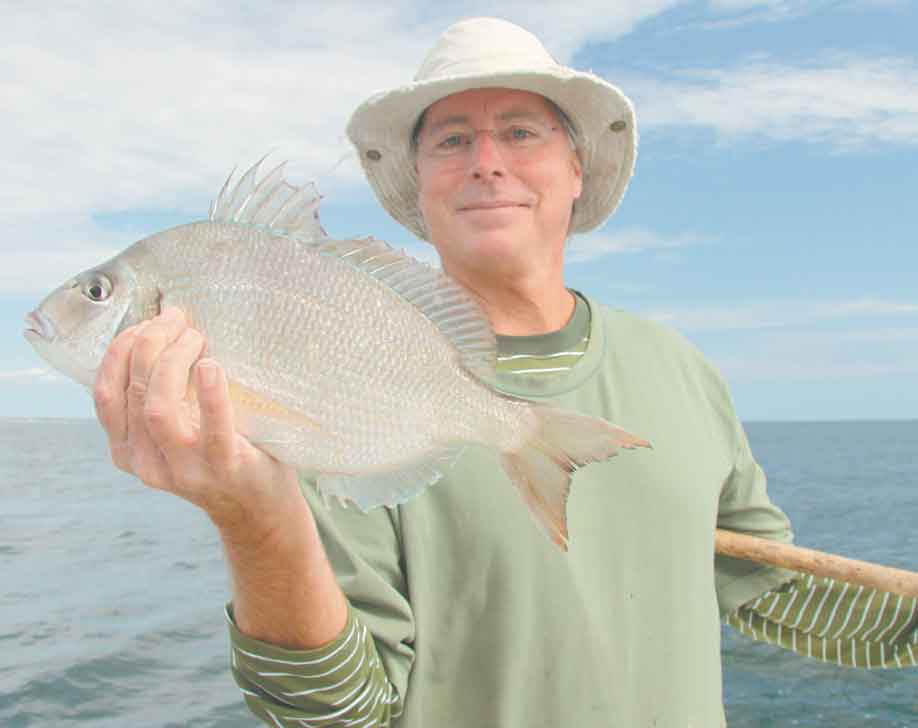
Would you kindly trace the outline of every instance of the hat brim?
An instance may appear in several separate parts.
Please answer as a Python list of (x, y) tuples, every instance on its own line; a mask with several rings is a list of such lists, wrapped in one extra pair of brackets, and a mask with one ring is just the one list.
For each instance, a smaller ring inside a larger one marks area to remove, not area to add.
[(372, 96), (355, 110), (347, 126), (347, 134), (357, 149), (365, 173), (382, 205), (392, 217), (422, 239), (428, 238), (418, 206), (417, 176), (410, 146), (410, 136), (421, 113), (435, 102), (453, 94), (476, 88), (507, 88), (539, 94), (553, 101), (570, 118), (576, 133), (577, 148), (583, 169), (583, 190), (575, 205), (569, 233), (587, 232), (601, 225), (618, 206), (633, 172), (637, 148), (637, 133), (633, 108), (626, 96), (616, 87), (595, 75), (559, 66), (550, 70), (457, 76), (413, 83)]

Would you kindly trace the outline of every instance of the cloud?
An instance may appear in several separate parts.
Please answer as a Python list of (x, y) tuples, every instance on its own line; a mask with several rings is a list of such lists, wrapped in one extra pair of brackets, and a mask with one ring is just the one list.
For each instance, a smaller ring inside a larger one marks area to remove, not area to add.
[(848, 341), (858, 343), (865, 343), (888, 344), (892, 343), (918, 341), (918, 327), (905, 327), (901, 328), (882, 328), (841, 332), (834, 336), (838, 341)]
[[(233, 163), (247, 163), (273, 147), (296, 157), (303, 170), (317, 176), (351, 151), (343, 132), (351, 111), (374, 91), (408, 82), (438, 32), (460, 15), (454, 12), (430, 19), (415, 2), (384, 3), (260, 3), (257, 14), (225, 2), (148, 5), (142, 13), (132, 4), (89, 3), (42, 9), (37, 5), (6, 8), (4, 18), (8, 41), (0, 48), (0, 92), (15, 112), (4, 116), (2, 138), (13, 141), (3, 157), (12, 170), (0, 183), (0, 198), (17, 211), (146, 207), (200, 207)], [(525, 21), (559, 57), (568, 57), (590, 38), (619, 36), (646, 18), (676, 4), (676, 0), (644, 0), (612, 9), (600, 2), (585, 2), (561, 16), (552, 8), (532, 8), (530, 3), (511, 2), (501, 8), (504, 16)], [(357, 165), (349, 164), (334, 173), (353, 183), (361, 178)], [(493, 5), (475, 1), (463, 9), (469, 14), (493, 12)]]
[(709, 5), (714, 15), (714, 19), (707, 19), (698, 24), (700, 28), (710, 30), (726, 29), (758, 23), (770, 23), (786, 21), (810, 14), (827, 5), (831, 0), (711, 0)]
[(0, 247), (0, 296), (43, 296), (81, 271), (99, 264), (110, 258), (139, 236), (127, 235), (120, 232), (101, 230), (89, 220), (76, 213), (57, 218), (30, 221), (26, 219), (11, 222), (5, 226), (3, 238), (6, 247)]
[[(5, 41), (0, 47), (0, 94), (7, 104), (0, 118), (0, 149), (4, 162), (0, 199), (5, 215), (5, 233), (0, 242), (0, 294), (41, 289), (71, 264), (63, 259), (81, 249), (96, 250), (106, 231), (93, 221), (108, 215), (171, 212), (199, 218), (233, 165), (248, 165), (273, 148), (276, 159), (291, 158), (289, 173), (295, 183), (317, 178), (325, 196), (344, 197), (365, 183), (343, 129), (354, 107), (376, 91), (408, 82), (438, 32), (461, 16), (494, 13), (493, 4), (480, 0), (436, 15), (416, 1), (367, 2), (263, 2), (255, 6), (187, 0), (160, 5), (107, 2), (11, 4), (3, 13)], [(643, 0), (615, 5), (589, 0), (560, 15), (555, 8), (513, 0), (500, 8), (503, 16), (532, 28), (560, 60), (567, 60), (589, 40), (614, 38), (630, 31), (635, 25), (678, 4), (678, 0)], [(25, 251), (67, 251), (45, 265), (55, 269), (39, 284)], [(29, 275), (12, 271), (25, 262)]]
[(756, 137), (774, 141), (800, 141), (823, 144), (837, 151), (862, 149), (873, 143), (918, 146), (918, 59), (899, 57), (867, 58), (835, 52), (794, 65), (765, 56), (752, 57), (729, 69), (686, 68), (673, 72), (668, 79), (636, 78), (622, 82), (636, 102), (643, 128), (656, 130), (711, 129), (724, 141)]
[(918, 375), (918, 328), (913, 327), (872, 329), (822, 330), (811, 327), (804, 330), (775, 330), (751, 333), (732, 345), (729, 353), (712, 352), (712, 357), (724, 374), (732, 381), (863, 379)]
[(850, 0), (842, 6), (849, 10), (867, 10), (908, 8), (910, 0)]
[(877, 299), (859, 299), (850, 301), (828, 302), (794, 301), (760, 302), (734, 306), (686, 307), (674, 309), (659, 309), (646, 312), (648, 317), (687, 331), (761, 329), (806, 326), (822, 322), (874, 317), (918, 316), (918, 303), (890, 301)]
[(721, 373), (731, 382), (790, 380), (804, 381), (811, 380), (822, 381), (828, 379), (865, 379), (918, 374), (918, 355), (909, 361), (888, 362), (839, 360), (827, 355), (799, 349), (794, 352), (763, 351), (751, 356), (717, 358), (716, 362)]
[(693, 235), (681, 235), (673, 237), (665, 237), (641, 227), (630, 227), (607, 233), (595, 233), (571, 238), (566, 256), (566, 261), (573, 264), (587, 262), (609, 255), (628, 253), (638, 253), (650, 250), (661, 250), (677, 248), (697, 242), (699, 238)]
[[(611, 3), (594, 0), (567, 4), (562, 13), (554, 3), (534, 3), (529, 0), (505, 0), (499, 4), (499, 16), (518, 23), (537, 35), (556, 58), (563, 62), (569, 62), (575, 53), (589, 42), (613, 40), (629, 33), (640, 23), (685, 3), (685, 0), (634, 0), (622, 3)], [(497, 7), (491, 0), (478, 0), (464, 5), (461, 15), (465, 17), (494, 15)]]
[(64, 378), (48, 370), (40, 368), (29, 368), (25, 369), (6, 371), (0, 371), (0, 381), (24, 380), (29, 381), (33, 381), (37, 380), (44, 381), (62, 381)]

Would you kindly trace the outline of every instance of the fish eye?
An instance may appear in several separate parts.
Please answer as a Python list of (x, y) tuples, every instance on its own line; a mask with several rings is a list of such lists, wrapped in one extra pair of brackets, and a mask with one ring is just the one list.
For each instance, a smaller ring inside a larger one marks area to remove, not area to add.
[(101, 275), (97, 275), (87, 281), (83, 288), (83, 294), (93, 302), (103, 302), (110, 296), (112, 287), (109, 279)]

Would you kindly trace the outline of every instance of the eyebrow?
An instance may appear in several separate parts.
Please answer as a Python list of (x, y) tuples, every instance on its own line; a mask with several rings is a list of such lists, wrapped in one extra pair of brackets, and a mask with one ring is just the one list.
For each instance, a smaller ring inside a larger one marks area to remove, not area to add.
[[(525, 119), (544, 120), (546, 115), (540, 112), (516, 108), (511, 108), (495, 116), (497, 121), (511, 121), (519, 119)], [(424, 122), (423, 132), (433, 133), (451, 125), (470, 124), (469, 116), (462, 114), (455, 114), (432, 123)]]

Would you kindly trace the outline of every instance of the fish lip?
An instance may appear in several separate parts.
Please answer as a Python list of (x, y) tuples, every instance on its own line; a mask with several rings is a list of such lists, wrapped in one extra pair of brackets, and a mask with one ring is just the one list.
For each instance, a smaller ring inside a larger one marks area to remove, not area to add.
[(55, 328), (50, 319), (39, 311), (33, 311), (25, 316), (25, 321), (26, 327), (24, 332), (25, 338), (36, 337), (45, 340), (53, 340), (56, 333)]

